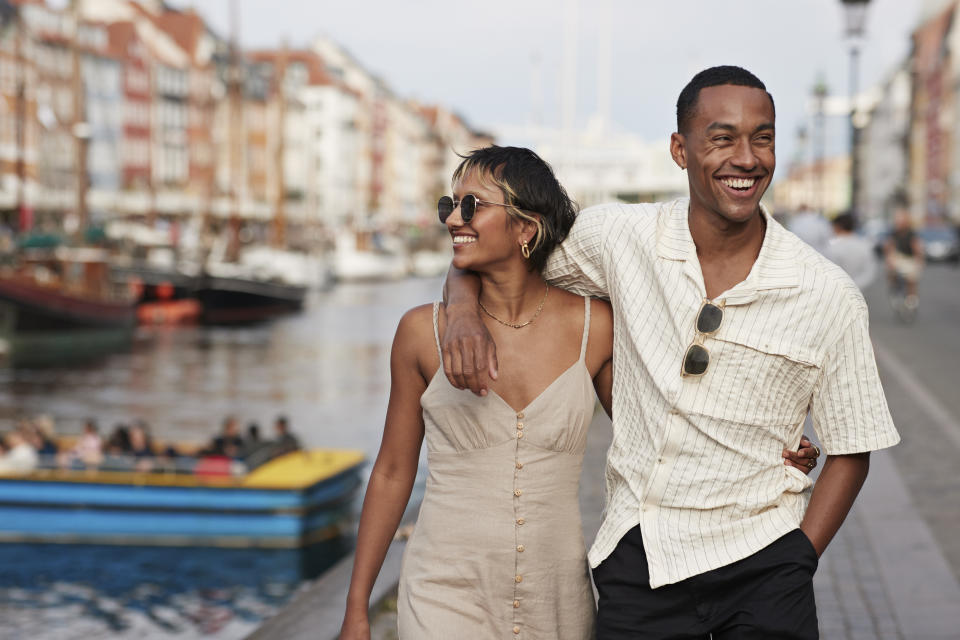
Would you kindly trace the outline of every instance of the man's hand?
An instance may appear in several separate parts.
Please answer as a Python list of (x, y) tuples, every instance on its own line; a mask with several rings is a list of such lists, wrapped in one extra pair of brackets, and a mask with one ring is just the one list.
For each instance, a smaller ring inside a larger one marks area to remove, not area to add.
[(459, 389), (469, 389), (477, 395), (486, 396), (489, 382), (497, 379), (498, 367), (495, 344), (489, 332), (479, 316), (476, 305), (461, 305), (448, 304), (446, 308), (446, 325), (442, 342), (443, 370), (452, 385)]
[(821, 453), (819, 448), (812, 444), (812, 443), (804, 434), (799, 444), (799, 450), (795, 452), (788, 449), (783, 450), (782, 455), (786, 465), (792, 466), (807, 474), (809, 474), (816, 466)]

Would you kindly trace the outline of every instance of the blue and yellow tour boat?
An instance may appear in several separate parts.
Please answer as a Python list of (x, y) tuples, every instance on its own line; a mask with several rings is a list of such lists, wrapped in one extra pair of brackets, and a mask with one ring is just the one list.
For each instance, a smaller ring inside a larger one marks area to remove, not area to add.
[(355, 499), (360, 486), (364, 456), (358, 451), (316, 449), (291, 451), (239, 475), (228, 460), (199, 460), (189, 474), (172, 470), (147, 472), (49, 468), (11, 475), (0, 475), (0, 542), (243, 548), (302, 548), (340, 536), (351, 522)]

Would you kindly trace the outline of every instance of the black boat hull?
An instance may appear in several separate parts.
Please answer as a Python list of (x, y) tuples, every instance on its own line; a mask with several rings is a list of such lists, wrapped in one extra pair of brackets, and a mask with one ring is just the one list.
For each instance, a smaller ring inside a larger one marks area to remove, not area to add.
[(205, 324), (239, 324), (260, 322), (278, 315), (296, 312), (302, 309), (308, 288), (304, 287), (247, 279), (207, 276), (201, 279), (195, 293), (203, 308), (201, 319)]

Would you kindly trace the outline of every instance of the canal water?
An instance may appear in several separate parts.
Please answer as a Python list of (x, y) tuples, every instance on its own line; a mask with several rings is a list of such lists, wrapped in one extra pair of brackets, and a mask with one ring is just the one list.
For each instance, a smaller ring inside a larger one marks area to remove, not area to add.
[[(130, 350), (80, 362), (0, 368), (0, 431), (9, 431), (19, 418), (46, 414), (54, 419), (59, 433), (79, 433), (84, 418), (96, 419), (104, 436), (117, 424), (145, 419), (155, 437), (167, 440), (205, 442), (215, 435), (224, 417), (234, 414), (243, 426), (256, 422), (269, 438), (274, 417), (285, 414), (304, 446), (361, 449), (371, 462), (377, 453), (389, 391), (389, 351), (396, 324), (407, 308), (439, 298), (442, 280), (434, 278), (385, 283), (340, 285), (311, 296), (304, 312), (252, 327), (176, 327), (139, 329)], [(291, 557), (288, 553), (238, 550), (210, 551), (29, 545), (0, 545), (0, 639), (135, 638), (242, 638), (283, 605), (316, 567), (328, 565), (343, 548), (327, 548), (320, 558)]]

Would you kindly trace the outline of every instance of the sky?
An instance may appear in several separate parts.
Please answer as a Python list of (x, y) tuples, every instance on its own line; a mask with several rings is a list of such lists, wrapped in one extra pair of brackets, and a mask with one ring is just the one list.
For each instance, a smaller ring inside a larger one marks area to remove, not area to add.
[[(477, 129), (493, 132), (537, 121), (548, 126), (560, 126), (565, 19), (571, 3), (577, 5), (576, 123), (582, 127), (597, 109), (599, 41), (609, 41), (610, 113), (613, 127), (651, 141), (666, 140), (675, 127), (675, 98), (696, 71), (718, 64), (736, 64), (752, 71), (764, 81), (776, 100), (779, 162), (799, 152), (795, 131), (808, 120), (807, 106), (813, 85), (822, 76), (831, 95), (847, 95), (849, 79), (849, 43), (844, 37), (843, 9), (839, 0), (488, 0), (482, 3), (457, 0), (238, 0), (241, 44), (244, 48), (277, 47), (284, 38), (292, 46), (306, 46), (320, 33), (340, 43), (370, 70), (384, 79), (397, 95), (451, 107)], [(871, 0), (867, 11), (866, 32), (861, 42), (860, 85), (862, 90), (883, 81), (910, 52), (910, 35), (922, 10), (939, 0)], [(223, 35), (229, 34), (229, 0), (175, 0), (171, 5), (196, 8)], [(604, 20), (603, 3), (609, 3), (611, 20)], [(842, 148), (845, 141), (832, 140), (828, 146)]]

